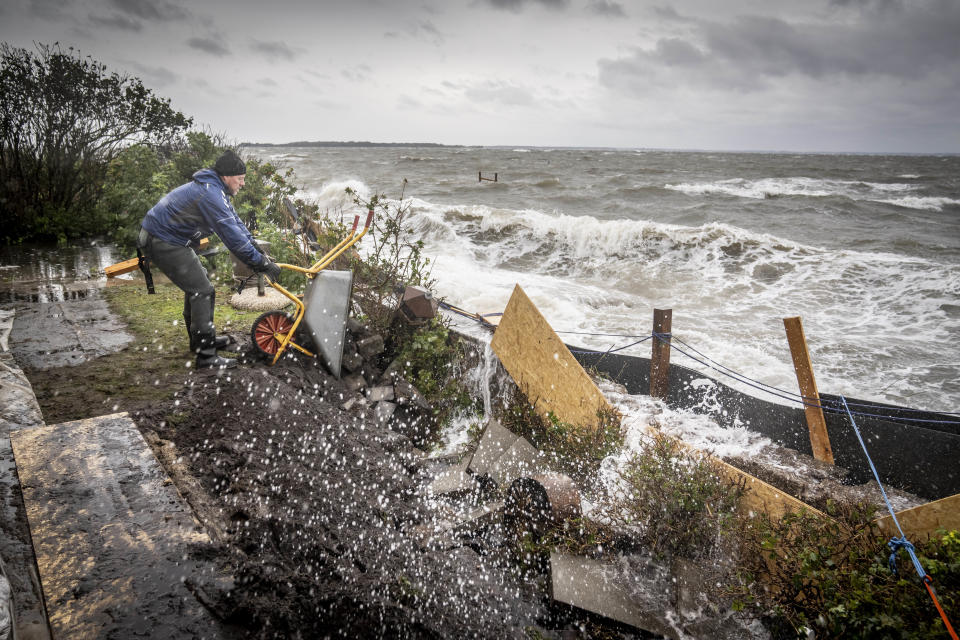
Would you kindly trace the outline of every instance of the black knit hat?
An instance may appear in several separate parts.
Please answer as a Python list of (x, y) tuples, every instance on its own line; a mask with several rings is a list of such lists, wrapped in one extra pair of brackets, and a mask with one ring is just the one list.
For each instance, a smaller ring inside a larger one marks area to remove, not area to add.
[(216, 161), (213, 168), (220, 176), (233, 176), (242, 175), (246, 173), (245, 163), (236, 153), (231, 150), (226, 150)]

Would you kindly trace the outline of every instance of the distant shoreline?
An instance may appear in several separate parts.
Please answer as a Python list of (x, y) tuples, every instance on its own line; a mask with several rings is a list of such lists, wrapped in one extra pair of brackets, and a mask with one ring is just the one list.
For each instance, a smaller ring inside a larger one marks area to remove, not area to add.
[(401, 147), (438, 148), (459, 148), (510, 149), (518, 148), (532, 150), (540, 149), (559, 150), (585, 150), (686, 153), (773, 155), (847, 156), (895, 156), (918, 157), (951, 157), (960, 156), (960, 152), (930, 152), (926, 153), (904, 152), (834, 151), (806, 151), (747, 149), (717, 150), (713, 149), (681, 149), (646, 147), (603, 147), (583, 146), (577, 147), (525, 145), (478, 145), (448, 144), (424, 142), (395, 142), (345, 141), (296, 141), (284, 143), (256, 142), (241, 142), (239, 147), (270, 147), (279, 148), (292, 147), (325, 148), (397, 148)]
[(240, 146), (275, 147), (442, 147), (451, 146), (438, 143), (414, 142), (389, 143), (385, 142), (354, 141), (294, 141), (296, 142), (281, 143), (243, 142)]

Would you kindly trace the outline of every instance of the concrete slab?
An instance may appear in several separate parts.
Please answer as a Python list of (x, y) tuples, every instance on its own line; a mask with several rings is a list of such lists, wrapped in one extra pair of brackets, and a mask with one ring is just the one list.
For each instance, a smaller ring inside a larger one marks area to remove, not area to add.
[(15, 313), (14, 309), (0, 309), (0, 352), (5, 352), (9, 350), (9, 337), (12, 330)]
[(466, 471), (467, 466), (466, 461), (458, 465), (445, 470), (438, 474), (427, 487), (427, 493), (431, 495), (438, 495), (461, 494), (468, 493), (478, 487), (474, 476)]
[(0, 353), (0, 556), (6, 564), (6, 574), (10, 584), (13, 614), (18, 638), (50, 638), (33, 548), (30, 539), (26, 516), (9, 435), (11, 431), (43, 424), (41, 411), (29, 382), (10, 353)]
[(497, 420), (489, 420), (476, 449), (468, 464), (468, 469), (477, 474), (487, 474), (498, 459), (516, 442), (519, 437), (501, 425)]
[(6, 435), (12, 430), (43, 424), (42, 413), (31, 385), (14, 358), (11, 353), (0, 354), (0, 435)]
[(674, 628), (658, 619), (664, 612), (646, 612), (637, 604), (617, 577), (617, 569), (601, 560), (559, 553), (550, 553), (551, 585), (553, 599), (626, 624), (671, 638), (685, 637)]
[(215, 568), (191, 557), (190, 550), (209, 542), (128, 415), (115, 414), (86, 420), (14, 431), (11, 437), (52, 630), (55, 637), (74, 639), (152, 637), (229, 637), (188, 590), (187, 584), (209, 583), (220, 578)]
[(522, 477), (531, 477), (548, 470), (546, 457), (529, 443), (525, 438), (519, 437), (490, 467), (487, 473), (502, 487), (507, 486), (516, 479)]
[(43, 369), (79, 364), (89, 359), (117, 351), (133, 341), (124, 324), (110, 312), (105, 300), (95, 296), (87, 299), (34, 304), (19, 308), (10, 338), (10, 347), (22, 365), (30, 368)]

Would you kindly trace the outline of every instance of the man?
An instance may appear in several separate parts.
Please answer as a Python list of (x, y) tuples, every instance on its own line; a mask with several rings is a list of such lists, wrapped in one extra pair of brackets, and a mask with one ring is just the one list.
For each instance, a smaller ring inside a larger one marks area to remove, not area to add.
[(235, 152), (228, 150), (219, 157), (211, 169), (204, 169), (193, 174), (192, 181), (175, 189), (162, 198), (146, 215), (142, 222), (138, 245), (144, 255), (185, 293), (183, 317), (189, 335), (191, 352), (196, 353), (196, 368), (233, 368), (237, 360), (218, 356), (217, 350), (229, 345), (229, 337), (217, 336), (213, 322), (215, 291), (194, 249), (202, 238), (216, 234), (231, 252), (254, 271), (264, 273), (272, 280), (279, 278), (280, 268), (257, 248), (249, 231), (239, 218), (229, 200), (244, 186), (246, 169), (243, 161)]

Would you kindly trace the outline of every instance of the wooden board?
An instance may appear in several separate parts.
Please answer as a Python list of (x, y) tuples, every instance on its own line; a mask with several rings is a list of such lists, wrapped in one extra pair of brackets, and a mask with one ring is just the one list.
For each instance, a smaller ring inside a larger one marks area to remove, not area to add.
[(111, 278), (137, 270), (139, 266), (139, 262), (138, 258), (133, 258), (128, 260), (105, 267), (104, 271), (107, 278)]
[[(111, 278), (126, 274), (139, 269), (139, 262), (138, 258), (132, 258), (125, 261), (113, 264), (104, 268), (104, 272), (107, 278)], [(208, 238), (200, 239), (199, 245), (198, 249), (204, 249), (209, 243)]]
[(599, 424), (598, 411), (610, 412), (612, 407), (591, 379), (519, 286), (514, 290), (491, 342), (492, 348), (521, 390), (534, 405), (537, 412), (542, 415), (552, 412), (560, 421), (580, 426), (596, 428)]
[[(905, 510), (896, 513), (897, 519), (910, 542), (920, 542), (935, 534), (938, 529), (950, 530), (960, 530), (960, 493), (942, 499)], [(899, 536), (899, 532), (896, 527), (891, 516), (888, 515), (877, 519), (876, 523), (883, 532), (891, 536)]]
[(763, 481), (717, 458), (714, 458), (732, 481), (743, 481), (747, 490), (740, 500), (739, 507), (740, 514), (748, 516), (762, 512), (767, 514), (772, 520), (777, 521), (789, 512), (799, 512), (803, 511), (826, 518), (830, 517), (817, 509)]
[(175, 638), (202, 637), (213, 639), (225, 637), (222, 627), (203, 608), (187, 587), (191, 584), (207, 585), (219, 572), (213, 565), (192, 558), (191, 549), (210, 542), (127, 414), (117, 414), (73, 422), (25, 429), (10, 433), (53, 637), (74, 639), (154, 637)]

